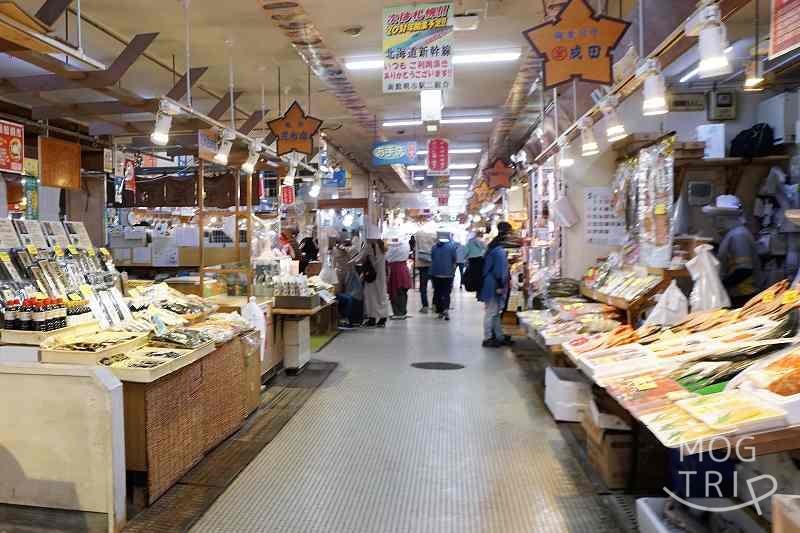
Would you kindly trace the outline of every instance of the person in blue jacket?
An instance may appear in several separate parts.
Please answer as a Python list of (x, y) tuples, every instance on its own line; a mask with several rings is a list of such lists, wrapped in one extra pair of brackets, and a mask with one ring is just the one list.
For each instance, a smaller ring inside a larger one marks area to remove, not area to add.
[(431, 250), (431, 257), (430, 276), (433, 282), (434, 292), (433, 298), (435, 310), (438, 314), (438, 319), (450, 320), (449, 314), (450, 300), (457, 263), (457, 252), (452, 240), (452, 235), (447, 232), (439, 232), (437, 242)]
[(485, 309), (483, 347), (498, 347), (512, 344), (511, 340), (504, 335), (501, 326), (501, 316), (509, 288), (510, 274), (507, 253), (503, 245), (512, 232), (511, 224), (501, 221), (498, 225), (498, 234), (489, 245), (484, 260), (482, 286), (478, 294), (478, 300), (484, 303)]

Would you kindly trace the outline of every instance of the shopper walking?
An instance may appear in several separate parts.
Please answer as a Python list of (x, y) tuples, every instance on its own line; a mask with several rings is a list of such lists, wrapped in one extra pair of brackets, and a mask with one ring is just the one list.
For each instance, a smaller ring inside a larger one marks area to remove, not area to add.
[(434, 307), (439, 319), (450, 320), (449, 315), (450, 299), (457, 262), (457, 254), (456, 249), (451, 240), (450, 234), (445, 233), (439, 235), (439, 240), (432, 249), (430, 273), (434, 288)]
[(459, 273), (459, 278), (460, 288), (464, 289), (464, 283), (466, 256), (466, 249), (464, 245), (457, 241), (453, 242), (456, 250), (457, 262), (457, 266)]
[(474, 233), (468, 242), (465, 248), (465, 254), (467, 262), (464, 284), (467, 291), (472, 292), (477, 292), (481, 286), (483, 274), (484, 256), (486, 252), (486, 245), (482, 238), (482, 234), (478, 233)]
[(485, 307), (484, 330), (484, 340), (482, 344), (485, 347), (498, 347), (511, 344), (511, 340), (503, 334), (501, 323), (501, 316), (508, 292), (510, 276), (507, 253), (503, 246), (506, 240), (510, 237), (512, 229), (510, 224), (506, 222), (499, 222), (498, 227), (498, 235), (491, 241), (484, 259), (482, 286), (478, 294), (479, 301), (483, 302)]
[(364, 283), (364, 312), (367, 317), (363, 327), (385, 327), (389, 314), (389, 305), (387, 291), (387, 277), (385, 257), (385, 247), (382, 240), (374, 238), (368, 238), (366, 243), (362, 248), (360, 252), (352, 262), (361, 266), (362, 279)]
[(395, 238), (390, 242), (388, 251), (386, 256), (388, 280), (388, 284), (387, 288), (393, 312), (391, 319), (396, 320), (404, 320), (408, 318), (407, 308), (408, 292), (412, 285), (411, 278), (407, 263), (410, 251), (410, 247), (408, 243), (399, 240)]
[(423, 231), (419, 231), (415, 236), (415, 268), (419, 276), (420, 281), (419, 286), (421, 305), (420, 313), (425, 314), (429, 313), (428, 283), (430, 278), (431, 252), (437, 238), (433, 234)]

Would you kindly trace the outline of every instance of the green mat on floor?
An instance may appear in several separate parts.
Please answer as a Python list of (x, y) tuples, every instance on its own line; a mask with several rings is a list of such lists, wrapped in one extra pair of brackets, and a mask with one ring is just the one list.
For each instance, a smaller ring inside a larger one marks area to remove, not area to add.
[(335, 331), (328, 334), (322, 335), (312, 335), (310, 341), (311, 352), (315, 353), (319, 351), (323, 348), (334, 338), (339, 334), (339, 331)]

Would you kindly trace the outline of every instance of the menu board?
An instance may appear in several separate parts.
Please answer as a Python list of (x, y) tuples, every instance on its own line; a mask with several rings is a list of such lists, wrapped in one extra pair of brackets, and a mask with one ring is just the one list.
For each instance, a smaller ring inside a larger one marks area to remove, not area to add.
[(93, 246), (89, 235), (83, 222), (67, 221), (63, 223), (72, 245), (82, 249), (91, 249)]
[(60, 222), (50, 221), (42, 221), (41, 226), (50, 246), (58, 246), (65, 250), (71, 243), (67, 234), (63, 226)]
[(590, 244), (611, 246), (622, 245), (625, 240), (625, 226), (624, 219), (616, 215), (612, 206), (613, 193), (610, 187), (591, 187), (584, 190), (584, 229), (585, 241)]
[(41, 226), (39, 222), (34, 220), (12, 220), (13, 223), (18, 235), (20, 241), (23, 246), (33, 246), (39, 250), (47, 250), (49, 247), (48, 242), (44, 234)]
[(11, 220), (7, 219), (0, 219), (0, 249), (4, 250), (17, 249), (22, 248), (22, 246), (17, 235), (17, 233)]

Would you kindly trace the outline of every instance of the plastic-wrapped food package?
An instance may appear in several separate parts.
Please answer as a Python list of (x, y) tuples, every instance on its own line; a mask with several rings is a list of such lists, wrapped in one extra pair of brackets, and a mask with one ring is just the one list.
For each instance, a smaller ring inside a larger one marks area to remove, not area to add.
[(719, 271), (719, 262), (712, 252), (712, 246), (704, 244), (695, 248), (696, 257), (691, 260), (686, 265), (694, 283), (690, 296), (690, 303), (692, 312), (716, 309), (731, 306), (731, 301), (721, 281)]
[(639, 162), (636, 176), (638, 192), (638, 217), (640, 225), (641, 262), (649, 267), (668, 268), (672, 258), (672, 229), (671, 225), (674, 193), (674, 177), (673, 156), (674, 136), (640, 151)]
[(677, 282), (673, 280), (664, 293), (660, 295), (658, 302), (650, 314), (645, 322), (644, 326), (657, 325), (667, 326), (676, 324), (684, 320), (688, 313), (688, 302), (686, 297), (678, 287)]

